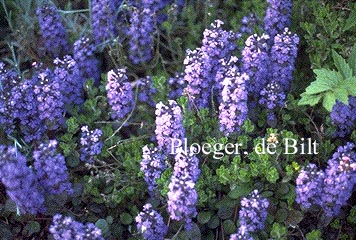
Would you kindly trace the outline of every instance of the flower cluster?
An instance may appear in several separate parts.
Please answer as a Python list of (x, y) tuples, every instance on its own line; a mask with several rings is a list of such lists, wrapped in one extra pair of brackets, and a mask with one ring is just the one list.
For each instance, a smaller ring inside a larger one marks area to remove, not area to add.
[(195, 107), (199, 109), (205, 108), (209, 106), (209, 97), (211, 94), (211, 90), (213, 79), (209, 77), (210, 69), (206, 65), (207, 60), (207, 56), (205, 52), (198, 48), (192, 51), (188, 49), (183, 63), (185, 67), (184, 68), (184, 79), (188, 86), (184, 90)]
[(85, 224), (75, 221), (70, 217), (66, 217), (59, 214), (53, 215), (53, 220), (52, 224), (49, 228), (49, 230), (55, 240), (71, 239), (86, 240), (104, 240), (100, 229), (96, 227), (93, 223), (89, 223)]
[(183, 126), (183, 119), (181, 109), (178, 105), (175, 100), (168, 100), (168, 107), (161, 102), (156, 105), (156, 111), (155, 109), (156, 118), (155, 122), (156, 126), (155, 132), (158, 145), (164, 154), (170, 154), (171, 150), (171, 138), (180, 139), (181, 141), (184, 137), (185, 133)]
[(34, 92), (35, 83), (37, 82), (37, 78), (35, 77), (32, 79), (25, 79), (15, 86), (12, 90), (11, 98), (8, 103), (13, 115), (13, 119), (19, 120), (21, 133), (24, 135), (24, 140), (27, 142), (38, 140), (42, 137), (46, 130), (47, 129), (41, 125), (43, 125), (42, 121), (39, 116), (38, 109), (38, 102), (36, 96)]
[(60, 86), (60, 82), (56, 79), (52, 71), (48, 69), (40, 71), (36, 76), (36, 83), (34, 87), (34, 91), (37, 102), (37, 112), (39, 116), (40, 120), (42, 120), (46, 127), (50, 130), (54, 130), (59, 128), (64, 122), (63, 115), (64, 117), (64, 104)]
[(81, 74), (82, 78), (87, 79), (92, 78), (97, 81), (100, 81), (100, 72), (98, 66), (99, 63), (95, 56), (95, 52), (96, 48), (95, 46), (92, 42), (92, 40), (87, 37), (82, 37), (73, 43), (73, 57), (77, 64)]
[(246, 84), (250, 78), (244, 73), (240, 74), (237, 67), (237, 57), (232, 57), (228, 62), (223, 62), (223, 67), (226, 69), (223, 75), (223, 79), (222, 84), (223, 88), (221, 94), (222, 99), (219, 108), (219, 114), (220, 130), (227, 136), (234, 132), (238, 132), (240, 128), (246, 119), (248, 111), (247, 102), (248, 95), (246, 89)]
[(143, 206), (143, 211), (138, 214), (135, 219), (137, 224), (137, 228), (139, 232), (141, 232), (144, 239), (147, 240), (163, 240), (166, 234), (167, 234), (168, 228), (164, 222), (162, 217), (158, 212), (153, 209), (151, 204), (148, 203)]
[(114, 37), (116, 32), (115, 27), (115, 14), (116, 8), (115, 10), (116, 5), (115, 0), (91, 0), (91, 10), (92, 26), (93, 34), (96, 44), (100, 44), (105, 41), (109, 39)]
[(62, 92), (63, 100), (64, 104), (70, 105), (71, 104), (79, 104), (83, 103), (83, 89), (84, 79), (81, 75), (77, 63), (70, 55), (66, 55), (61, 59), (57, 58), (53, 61), (56, 66), (54, 72), (55, 77), (60, 84), (60, 88)]
[(5, 132), (9, 134), (13, 131), (15, 127), (13, 123), (14, 117), (13, 111), (16, 106), (14, 103), (11, 103), (12, 99), (12, 89), (22, 80), (14, 70), (7, 70), (4, 63), (0, 61), (0, 124)]
[(151, 149), (147, 146), (147, 145), (142, 148), (143, 155), (142, 156), (142, 160), (140, 165), (140, 169), (144, 174), (144, 178), (148, 186), (148, 189), (151, 196), (154, 196), (154, 191), (156, 187), (156, 179), (160, 178), (161, 174), (167, 167), (166, 162), (165, 164), (166, 156), (160, 152), (157, 148)]
[(31, 169), (27, 167), (27, 163), (26, 158), (13, 147), (7, 147), (0, 145), (0, 176), (2, 184), (6, 187), (6, 191), (8, 195), (16, 204), (19, 209), (22, 213), (28, 213), (33, 214), (42, 213), (45, 211), (44, 202), (44, 196), (40, 190), (40, 186), (37, 180), (36, 176)]
[(264, 223), (267, 217), (267, 210), (269, 203), (266, 198), (261, 198), (257, 190), (255, 190), (249, 194), (248, 198), (243, 198), (241, 201), (241, 210), (239, 211), (239, 215), (240, 229), (249, 232), (253, 232), (264, 228)]
[(254, 102), (258, 100), (261, 91), (267, 82), (267, 77), (269, 73), (268, 67), (269, 59), (269, 48), (267, 42), (269, 40), (269, 36), (264, 34), (261, 36), (254, 34), (247, 38), (245, 42), (245, 46), (242, 52), (242, 58), (243, 66), (242, 70), (249, 76), (249, 81), (247, 85), (247, 89), (249, 94), (253, 99), (252, 101)]
[(198, 178), (200, 174), (199, 164), (199, 160), (194, 153), (194, 151), (190, 151), (189, 153), (185, 153), (182, 148), (177, 148), (175, 154), (175, 161), (173, 175), (178, 178), (184, 178), (188, 177), (190, 179), (194, 182), (197, 182)]
[(66, 34), (65, 29), (62, 23), (61, 18), (57, 9), (54, 5), (45, 4), (38, 8), (36, 12), (38, 19), (43, 39), (45, 41), (45, 45), (46, 51), (56, 57), (68, 52), (69, 48), (67, 47), (69, 46), (66, 38)]
[(297, 201), (307, 208), (314, 204), (318, 205), (323, 208), (326, 215), (329, 216), (334, 216), (338, 215), (342, 206), (346, 204), (347, 201), (350, 197), (353, 191), (353, 188), (356, 183), (356, 154), (354, 150), (354, 144), (348, 143), (344, 146), (340, 146), (329, 161), (326, 170), (317, 172), (316, 167), (314, 166), (308, 167), (312, 170), (301, 171), (297, 179), (297, 186), (296, 191), (297, 197)]
[(129, 58), (134, 64), (147, 63), (150, 59), (151, 61), (154, 42), (153, 35), (155, 29), (155, 25), (153, 15), (154, 14), (150, 8), (137, 8), (132, 11), (131, 16), (131, 24), (129, 28), (127, 33), (130, 40), (129, 43), (130, 47)]
[(350, 96), (348, 100), (349, 100), (349, 104), (347, 105), (337, 100), (335, 105), (333, 106), (332, 111), (330, 115), (332, 124), (336, 127), (336, 130), (334, 134), (339, 137), (343, 137), (346, 135), (350, 134), (352, 130), (353, 130), (356, 123), (356, 97), (354, 97)]
[(103, 142), (99, 139), (102, 135), (102, 131), (100, 129), (90, 130), (89, 130), (88, 126), (82, 126), (81, 129), (81, 135), (80, 142), (81, 146), (80, 151), (80, 160), (87, 163), (94, 163), (95, 159), (95, 156), (100, 154), (103, 146)]
[(196, 184), (188, 175), (184, 175), (180, 177), (172, 177), (168, 187), (169, 190), (168, 195), (168, 210), (171, 219), (179, 221), (184, 219), (185, 223), (185, 227), (187, 230), (191, 229), (192, 218), (197, 215), (196, 205), (198, 200), (198, 195), (194, 185)]
[(169, 99), (173, 99), (174, 100), (182, 96), (184, 88), (186, 87), (186, 83), (184, 80), (184, 74), (182, 73), (176, 73), (174, 77), (170, 77), (167, 82), (170, 88), (169, 97)]
[(60, 194), (64, 192), (72, 193), (72, 189), (71, 184), (68, 180), (69, 176), (65, 161), (64, 156), (56, 153), (56, 148), (58, 144), (57, 140), (52, 140), (45, 144), (40, 144), (38, 148), (33, 152), (34, 163), (34, 167), (38, 180), (45, 192), (52, 194)]
[(145, 103), (153, 107), (156, 105), (155, 100), (154, 102), (153, 97), (156, 92), (156, 90), (153, 85), (152, 80), (150, 76), (146, 76), (145, 78), (141, 78), (137, 80), (137, 84), (140, 89), (139, 92), (138, 96), (138, 100), (143, 103)]
[(108, 102), (112, 110), (111, 117), (114, 119), (123, 119), (133, 110), (134, 104), (133, 102), (134, 96), (131, 84), (128, 80), (125, 69), (116, 69), (108, 72), (107, 79), (106, 89)]
[(296, 202), (300, 204), (305, 208), (310, 208), (311, 205), (314, 204), (316, 205), (320, 203), (321, 199), (320, 198), (322, 194), (322, 189), (319, 187), (323, 185), (324, 175), (323, 171), (318, 171), (316, 164), (310, 164), (301, 170), (296, 180)]
[(273, 80), (273, 82), (267, 84), (266, 87), (261, 90), (259, 104), (265, 106), (268, 111), (268, 114), (267, 119), (272, 123), (275, 119), (275, 115), (273, 111), (272, 110), (278, 107), (283, 107), (286, 97), (285, 93), (282, 88), (281, 86), (277, 81)]
[(169, 191), (167, 195), (168, 197), (168, 211), (170, 215), (171, 219), (178, 220), (185, 220), (185, 229), (190, 230), (192, 226), (191, 224), (192, 220), (197, 214), (196, 206), (198, 198), (198, 195), (195, 186), (198, 179), (200, 173), (199, 164), (199, 159), (194, 155), (194, 151), (187, 153), (184, 152), (182, 148), (176, 149), (175, 162), (173, 171), (173, 175), (170, 183), (168, 187)]
[(291, 10), (292, 6), (292, 0), (267, 0), (268, 4), (268, 6), (264, 20), (264, 31), (271, 37), (271, 41), (278, 33), (282, 32), (285, 27), (289, 27), (290, 23)]
[(297, 56), (298, 47), (299, 41), (299, 37), (295, 34), (291, 33), (288, 28), (284, 28), (283, 33), (277, 34), (274, 38), (274, 43), (272, 47), (270, 56), (271, 68), (271, 74), (270, 78), (278, 81), (284, 91), (288, 91), (290, 88), (290, 84), (293, 78), (294, 63)]
[(353, 191), (353, 188), (356, 183), (356, 153), (353, 151), (354, 145), (353, 143), (348, 143), (344, 146), (340, 146), (328, 162), (328, 166), (325, 172), (325, 176), (321, 198), (322, 206), (327, 216), (334, 216), (338, 215), (342, 206), (346, 204), (347, 200), (350, 198)]

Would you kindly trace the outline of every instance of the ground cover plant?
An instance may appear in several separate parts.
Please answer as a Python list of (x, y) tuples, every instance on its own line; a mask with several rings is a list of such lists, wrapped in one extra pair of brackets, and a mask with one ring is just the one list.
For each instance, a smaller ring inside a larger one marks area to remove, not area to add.
[(209, 1), (193, 0), (90, 0), (55, 1), (39, 0), (1, 0), (0, 27), (0, 239), (150, 239), (209, 239), (356, 239), (356, 209), (356, 4), (352, 1), (300, 0)]

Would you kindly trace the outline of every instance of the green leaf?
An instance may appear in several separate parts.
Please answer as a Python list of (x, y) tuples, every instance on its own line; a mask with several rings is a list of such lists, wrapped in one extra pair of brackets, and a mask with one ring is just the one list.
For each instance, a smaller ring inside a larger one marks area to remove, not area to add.
[(343, 75), (344, 79), (352, 77), (352, 70), (348, 64), (347, 64), (345, 59), (335, 51), (333, 49), (332, 51), (332, 55), (334, 63), (339, 72)]
[(26, 225), (24, 229), (28, 233), (27, 236), (30, 236), (35, 233), (39, 232), (41, 228), (40, 224), (36, 221), (29, 221)]
[(120, 214), (120, 219), (121, 223), (125, 224), (123, 225), (128, 225), (132, 223), (133, 219), (131, 215), (128, 213), (127, 213), (123, 212), (125, 213)]
[(330, 112), (332, 111), (332, 108), (336, 102), (336, 97), (334, 93), (330, 92), (331, 93), (328, 93), (324, 96), (323, 103), (324, 108)]
[(327, 69), (316, 69), (312, 71), (316, 74), (316, 77), (317, 81), (321, 81), (324, 82), (332, 87), (334, 87), (338, 82), (339, 81), (343, 79), (342, 74), (336, 71)]
[(208, 227), (212, 229), (214, 229), (219, 226), (219, 222), (220, 222), (219, 218), (217, 216), (213, 216), (209, 222), (208, 223)]
[(344, 104), (348, 105), (348, 90), (343, 88), (336, 88), (334, 92), (334, 94), (336, 98), (337, 99), (344, 103)]
[(237, 186), (232, 190), (228, 193), (228, 196), (233, 199), (237, 199), (241, 197), (246, 196), (251, 192), (253, 187), (252, 186), (251, 184), (246, 184), (242, 185), (239, 185)]
[(106, 220), (104, 219), (100, 219), (96, 221), (95, 226), (101, 229), (104, 236), (109, 230), (109, 226)]
[(198, 222), (202, 224), (206, 224), (211, 218), (211, 214), (212, 216), (211, 212), (200, 212), (197, 217)]
[(306, 88), (306, 92), (309, 94), (316, 94), (324, 92), (330, 90), (332, 90), (332, 86), (329, 81), (326, 81), (318, 80), (313, 82)]
[(353, 75), (356, 75), (356, 43), (353, 47), (353, 49), (349, 57), (348, 62), (349, 65), (353, 71)]
[(308, 105), (313, 106), (315, 105), (321, 100), (322, 96), (323, 95), (317, 94), (309, 95), (305, 93), (304, 93), (302, 94), (301, 95), (302, 98), (301, 98), (298, 103), (299, 106), (304, 105)]
[(356, 77), (351, 77), (346, 79), (341, 82), (340, 81), (339, 88), (342, 88), (347, 90), (347, 94), (349, 95), (356, 96)]
[(297, 226), (302, 220), (304, 216), (302, 212), (298, 211), (293, 209), (294, 210), (289, 211), (287, 220), (285, 221), (289, 224), (293, 226)]
[(320, 230), (314, 230), (306, 234), (306, 239), (309, 240), (322, 240), (321, 234)]
[(356, 26), (356, 12), (351, 12), (351, 13), (347, 20), (346, 21), (345, 25), (343, 29), (343, 31), (347, 31), (355, 26)]
[(227, 219), (231, 217), (234, 211), (233, 212), (233, 208), (225, 207), (221, 207), (223, 208), (219, 208), (217, 215), (218, 215), (220, 219)]
[(228, 235), (233, 233), (236, 232), (236, 227), (233, 221), (229, 219), (230, 220), (225, 220), (223, 223), (224, 230), (227, 235), (228, 233)]

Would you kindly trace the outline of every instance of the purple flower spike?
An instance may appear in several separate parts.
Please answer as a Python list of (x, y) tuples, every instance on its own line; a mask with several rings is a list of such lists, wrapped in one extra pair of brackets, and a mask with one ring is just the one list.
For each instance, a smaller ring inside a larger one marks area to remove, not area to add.
[(153, 209), (151, 204), (148, 203), (143, 206), (143, 211), (139, 213), (139, 214), (135, 219), (137, 224), (137, 228), (139, 232), (141, 232), (144, 239), (147, 240), (163, 240), (168, 231), (168, 228), (164, 222), (162, 217), (157, 211)]
[(237, 63), (237, 57), (232, 57), (229, 62), (223, 61), (223, 67), (225, 71), (222, 75), (223, 77), (222, 85), (223, 87), (221, 95), (222, 99), (219, 108), (219, 114), (220, 130), (227, 136), (235, 132), (239, 132), (242, 125), (247, 118), (248, 111), (247, 102), (248, 95), (247, 97), (246, 83), (248, 83), (249, 79), (248, 75), (244, 73), (240, 74), (236, 65)]
[(112, 109), (111, 117), (114, 119), (118, 119), (122, 120), (133, 110), (134, 104), (134, 96), (131, 85), (126, 74), (126, 69), (115, 69), (117, 70), (112, 70), (108, 72), (108, 80), (106, 86), (107, 96), (108, 102)]

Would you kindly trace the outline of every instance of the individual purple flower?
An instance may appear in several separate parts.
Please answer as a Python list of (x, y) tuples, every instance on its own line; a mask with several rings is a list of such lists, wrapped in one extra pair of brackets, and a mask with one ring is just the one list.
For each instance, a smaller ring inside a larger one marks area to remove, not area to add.
[(243, 64), (242, 71), (246, 73), (249, 77), (249, 81), (247, 84), (247, 88), (249, 95), (253, 98), (252, 102), (257, 102), (259, 98), (261, 90), (265, 87), (269, 73), (268, 65), (269, 63), (269, 48), (267, 42), (269, 39), (269, 35), (263, 34), (260, 38), (256, 33), (247, 38), (245, 42), (245, 46), (242, 52), (242, 60)]
[(40, 120), (42, 120), (47, 129), (51, 130), (55, 130), (59, 128), (64, 122), (64, 106), (63, 97), (61, 92), (60, 83), (55, 77), (52, 71), (48, 69), (44, 69), (35, 75), (36, 82), (33, 90), (38, 104), (37, 108)]
[(8, 196), (15, 202), (21, 213), (28, 213), (32, 214), (43, 213), (45, 212), (44, 201), (44, 197), (39, 184), (35, 175), (31, 169), (27, 165), (27, 161), (25, 157), (13, 147), (7, 147), (0, 145), (0, 176), (2, 184), (5, 186)]
[(328, 166), (325, 171), (325, 175), (324, 182), (322, 188), (321, 200), (322, 206), (327, 216), (335, 216), (339, 214), (342, 206), (346, 204), (347, 200), (350, 198), (353, 191), (353, 188), (356, 183), (356, 154), (354, 150), (354, 143), (348, 143), (344, 146), (340, 146), (328, 162)]
[(337, 100), (335, 105), (333, 106), (332, 111), (330, 114), (331, 120), (331, 122), (336, 128), (334, 135), (341, 138), (351, 133), (351, 131), (355, 128), (356, 120), (356, 97), (350, 96), (348, 100), (349, 100), (349, 103), (347, 104), (342, 103), (341, 101)]
[(116, 0), (91, 0), (91, 17), (93, 34), (96, 44), (100, 44), (103, 42), (112, 38), (116, 36), (115, 22)]
[(271, 70), (271, 74), (269, 78), (273, 81), (277, 81), (281, 87), (284, 92), (289, 91), (291, 82), (293, 78), (294, 65), (297, 54), (299, 41), (299, 37), (295, 34), (291, 33), (288, 28), (284, 28), (283, 33), (275, 35), (274, 39), (274, 43), (271, 50), (270, 56), (271, 66), (270, 64)]
[(221, 94), (221, 102), (219, 108), (219, 114), (220, 130), (227, 136), (235, 132), (239, 132), (242, 125), (247, 118), (248, 111), (247, 102), (248, 94), (247, 96), (246, 84), (249, 80), (248, 75), (244, 73), (240, 74), (237, 67), (237, 57), (233, 57), (227, 62), (223, 61), (223, 67), (226, 73), (222, 74), (223, 78), (222, 84), (223, 88)]
[(66, 191), (70, 194), (72, 193), (72, 188), (71, 184), (68, 179), (69, 177), (64, 156), (56, 152), (56, 148), (59, 143), (55, 140), (51, 140), (46, 144), (40, 144), (38, 148), (33, 152), (34, 163), (34, 167), (38, 180), (42, 187), (47, 193), (52, 194), (61, 194)]
[(69, 48), (67, 47), (69, 46), (66, 37), (66, 32), (62, 22), (61, 17), (57, 9), (54, 5), (50, 4), (45, 4), (37, 9), (36, 14), (37, 14), (43, 40), (44, 40), (45, 44), (46, 51), (56, 57), (64, 54), (68, 52)]
[(184, 80), (186, 81), (187, 85), (184, 91), (188, 96), (191, 104), (199, 110), (203, 108), (207, 108), (210, 102), (211, 90), (213, 82), (213, 78), (209, 77), (210, 72), (210, 68), (208, 68), (206, 64), (208, 57), (200, 48), (196, 48), (198, 49), (192, 51), (188, 49), (183, 63), (184, 65)]
[(296, 180), (296, 202), (300, 204), (307, 209), (311, 207), (311, 205), (319, 205), (321, 200), (322, 190), (321, 186), (322, 186), (324, 179), (324, 172), (319, 170), (315, 164), (308, 164), (305, 168), (301, 170)]
[(291, 14), (292, 2), (291, 0), (267, 0), (268, 4), (265, 17), (264, 20), (264, 31), (271, 37), (271, 41), (273, 40), (274, 36), (278, 35), (277, 34), (282, 32), (284, 28), (289, 27)]
[(165, 164), (166, 156), (159, 151), (156, 147), (152, 149), (150, 149), (146, 144), (142, 149), (143, 154), (140, 166), (140, 170), (144, 173), (144, 178), (148, 186), (148, 189), (151, 196), (154, 196), (154, 192), (157, 185), (156, 182), (157, 179), (160, 178), (161, 174), (167, 167), (166, 162)]
[(73, 43), (73, 57), (77, 64), (81, 74), (81, 77), (85, 79), (93, 78), (96, 82), (100, 82), (100, 75), (99, 66), (98, 68), (99, 63), (95, 56), (95, 52), (96, 48), (94, 44), (93, 45), (92, 40), (87, 37), (82, 37)]
[(192, 218), (196, 217), (197, 213), (196, 206), (198, 200), (198, 196), (197, 192), (195, 188), (195, 182), (187, 175), (183, 175), (179, 177), (172, 176), (171, 181), (168, 186), (169, 191), (167, 195), (168, 197), (168, 207), (167, 209), (170, 215), (170, 218), (177, 221), (184, 220), (185, 222), (185, 228), (189, 231), (192, 227)]
[(53, 221), (50, 227), (49, 226), (49, 231), (55, 240), (73, 239), (88, 240), (104, 240), (100, 229), (96, 227), (93, 223), (89, 223), (85, 224), (75, 221), (70, 217), (66, 217), (60, 214), (53, 215)]
[(264, 224), (267, 217), (267, 210), (269, 203), (266, 198), (261, 198), (257, 190), (255, 190), (249, 194), (248, 198), (243, 198), (241, 201), (241, 208), (239, 214), (240, 229), (249, 232), (254, 232), (260, 230), (264, 228)]
[(139, 101), (143, 103), (145, 103), (152, 107), (154, 107), (156, 104), (154, 100), (153, 99), (154, 94), (157, 92), (153, 85), (152, 80), (150, 76), (146, 76), (145, 78), (141, 78), (137, 80), (137, 86), (139, 87), (138, 100)]
[(175, 100), (182, 96), (184, 88), (186, 87), (186, 83), (184, 80), (184, 74), (182, 73), (176, 73), (175, 76), (169, 78), (168, 80), (168, 84), (170, 88), (169, 97), (169, 99)]
[(59, 82), (64, 104), (68, 105), (77, 104), (81, 104), (84, 102), (83, 95), (83, 89), (84, 79), (81, 75), (77, 62), (69, 55), (65, 55), (62, 59), (57, 58), (53, 61), (56, 66), (54, 73), (57, 82)]
[(143, 206), (143, 211), (138, 214), (135, 219), (137, 224), (137, 228), (138, 230), (142, 235), (145, 240), (163, 240), (168, 231), (168, 228), (164, 222), (162, 217), (157, 211), (153, 209), (151, 204), (148, 203)]
[(107, 79), (106, 89), (108, 102), (111, 107), (112, 111), (111, 116), (114, 119), (119, 119), (119, 120), (123, 119), (133, 110), (134, 106), (134, 96), (131, 84), (128, 80), (125, 69), (116, 69), (108, 72)]
[(155, 110), (156, 118), (155, 122), (156, 126), (155, 133), (159, 149), (161, 149), (164, 154), (170, 154), (172, 150), (171, 143), (173, 139), (178, 139), (182, 141), (184, 137), (185, 133), (183, 126), (183, 119), (181, 109), (178, 105), (174, 100), (169, 100), (168, 105), (164, 105), (161, 101), (156, 106), (156, 112)]
[(155, 24), (153, 16), (153, 13), (150, 8), (135, 8), (131, 13), (130, 27), (128, 30), (127, 34), (129, 38), (130, 51), (129, 52), (129, 59), (135, 64), (140, 64), (145, 63), (152, 59), (152, 54), (154, 43), (153, 34), (155, 30)]
[(80, 146), (81, 144), (80, 151), (80, 160), (87, 163), (94, 163), (95, 159), (95, 156), (99, 155), (101, 152), (103, 146), (103, 142), (100, 139), (103, 133), (100, 129), (90, 130), (89, 130), (88, 126), (83, 126), (81, 127), (81, 131)]

